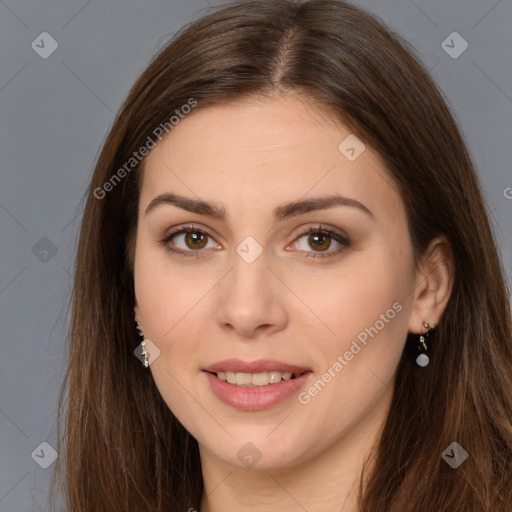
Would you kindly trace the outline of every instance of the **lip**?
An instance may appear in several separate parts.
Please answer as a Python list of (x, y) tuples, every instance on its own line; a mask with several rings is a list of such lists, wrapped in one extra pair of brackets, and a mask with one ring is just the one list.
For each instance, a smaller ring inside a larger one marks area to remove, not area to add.
[[(296, 374), (311, 372), (311, 368), (292, 365), (276, 360), (266, 360), (262, 359), (251, 362), (244, 361), (239, 359), (227, 359), (213, 364), (203, 369), (203, 371), (217, 373), (221, 371), (227, 372), (244, 373), (259, 373), (267, 371), (278, 371), (282, 373), (288, 372)], [(273, 384), (274, 387), (279, 384)]]
[[(239, 360), (229, 359), (230, 362), (224, 361), (211, 366), (203, 371), (213, 393), (220, 400), (230, 406), (243, 411), (260, 411), (271, 407), (298, 393), (301, 388), (305, 386), (313, 372), (303, 368), (274, 361), (275, 365), (271, 369), (269, 365), (262, 367), (262, 361), (241, 365)], [(269, 371), (284, 371), (294, 373), (302, 373), (298, 377), (265, 386), (251, 388), (242, 386), (237, 386), (221, 380), (214, 373), (214, 367), (219, 371), (244, 371), (239, 369), (243, 367), (246, 373), (257, 373), (264, 368)], [(247, 368), (252, 368), (249, 372)], [(284, 368), (283, 370), (277, 368)]]

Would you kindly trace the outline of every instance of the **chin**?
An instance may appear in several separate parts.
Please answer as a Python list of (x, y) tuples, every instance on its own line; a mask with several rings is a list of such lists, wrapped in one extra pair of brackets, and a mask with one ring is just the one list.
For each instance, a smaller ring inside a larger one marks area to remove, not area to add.
[(266, 427), (259, 432), (255, 432), (254, 426), (247, 428), (231, 429), (230, 433), (233, 437), (228, 437), (222, 445), (216, 439), (208, 440), (204, 445), (215, 457), (230, 465), (238, 468), (258, 471), (282, 469), (295, 465), (307, 459), (306, 447), (304, 442), (303, 435), (287, 431), (278, 435), (269, 434), (275, 426), (271, 428)]

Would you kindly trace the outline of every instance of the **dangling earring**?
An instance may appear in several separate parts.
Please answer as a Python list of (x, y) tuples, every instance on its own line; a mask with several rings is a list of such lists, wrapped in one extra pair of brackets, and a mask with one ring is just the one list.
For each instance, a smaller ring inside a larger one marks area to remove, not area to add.
[(416, 363), (421, 367), (426, 367), (429, 363), (429, 358), (426, 353), (430, 347), (429, 339), (434, 331), (434, 326), (430, 326), (428, 322), (422, 321), (422, 327), (427, 331), (423, 334), (419, 334), (417, 337), (417, 348), (420, 353), (416, 359)]
[(146, 348), (143, 331), (142, 332), (142, 327), (139, 321), (136, 321), (136, 327), (138, 331), (139, 335), (142, 339), (141, 343), (140, 344), (142, 348), (142, 350), (141, 354), (144, 358), (144, 359), (143, 363), (146, 368), (149, 366), (148, 354)]

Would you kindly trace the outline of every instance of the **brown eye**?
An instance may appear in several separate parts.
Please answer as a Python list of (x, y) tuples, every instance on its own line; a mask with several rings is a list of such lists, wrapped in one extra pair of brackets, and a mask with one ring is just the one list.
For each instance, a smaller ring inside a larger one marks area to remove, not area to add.
[(185, 242), (188, 248), (195, 250), (201, 249), (205, 247), (207, 243), (208, 234), (203, 233), (199, 232), (187, 232), (185, 235)]
[(166, 235), (163, 239), (159, 240), (160, 244), (167, 250), (172, 253), (178, 254), (184, 256), (190, 256), (197, 258), (204, 253), (208, 253), (208, 249), (219, 249), (222, 247), (215, 243), (214, 239), (207, 231), (193, 225), (186, 225)]
[(329, 257), (338, 255), (345, 249), (352, 246), (348, 235), (340, 233), (322, 225), (309, 227), (303, 230), (295, 240), (295, 248), (304, 253), (306, 257), (312, 258)]
[(331, 239), (329, 235), (318, 233), (309, 235), (308, 240), (310, 247), (316, 250), (323, 251), (327, 250), (331, 244)]

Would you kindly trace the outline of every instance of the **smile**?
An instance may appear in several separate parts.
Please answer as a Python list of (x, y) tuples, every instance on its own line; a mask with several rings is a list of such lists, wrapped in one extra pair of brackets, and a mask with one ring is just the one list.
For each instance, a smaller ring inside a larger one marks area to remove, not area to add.
[[(271, 371), (252, 374), (248, 373), (222, 372), (215, 373), (203, 371), (208, 381), (210, 389), (215, 397), (224, 403), (236, 409), (247, 411), (260, 411), (274, 406), (299, 393), (313, 374), (310, 370), (297, 375), (288, 372), (284, 373)], [(260, 384), (253, 384), (253, 382), (260, 382)], [(250, 385), (243, 382), (249, 382), (250, 377)], [(226, 379), (234, 381), (230, 383)]]
[(303, 373), (297, 374), (297, 373), (273, 371), (268, 371), (266, 372), (255, 373), (233, 372), (217, 372), (216, 374), (217, 378), (230, 384), (243, 387), (261, 387), (276, 384), (284, 380), (295, 379)]

